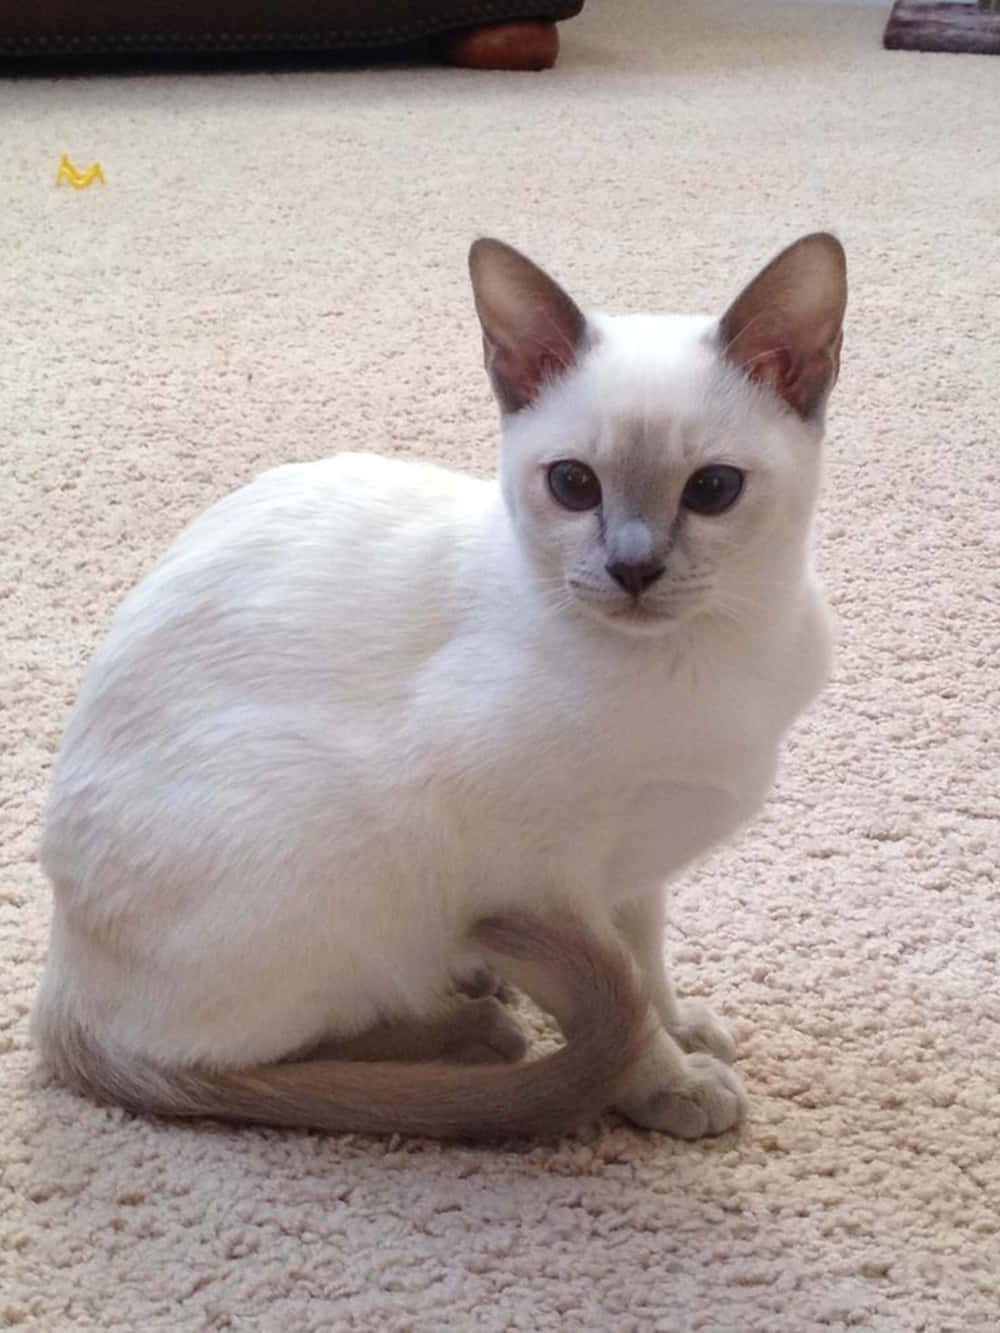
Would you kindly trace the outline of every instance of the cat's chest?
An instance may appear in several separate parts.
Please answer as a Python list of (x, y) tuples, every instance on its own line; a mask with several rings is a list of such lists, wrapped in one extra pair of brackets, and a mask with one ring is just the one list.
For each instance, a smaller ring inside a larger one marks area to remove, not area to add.
[(510, 659), (497, 650), (461, 674), (451, 674), (451, 688), (426, 698), (420, 713), (433, 730), (429, 779), (443, 795), (446, 808), (461, 813), (464, 827), (477, 829), (479, 846), (508, 865), (514, 853), (535, 864), (545, 861), (579, 880), (596, 872), (602, 885), (622, 885), (624, 891), (662, 880), (727, 835), (753, 812), (772, 780), (777, 736), (768, 708), (748, 706), (753, 687), (724, 675), (711, 682), (634, 673), (618, 676), (564, 663), (560, 670), (524, 654)]
[(477, 702), (465, 707), (466, 716), (479, 718), (486, 755), (510, 773), (532, 773), (535, 784), (552, 791), (592, 791), (606, 801), (614, 791), (624, 797), (666, 785), (739, 787), (742, 774), (757, 767), (759, 756), (772, 754), (781, 726), (774, 700), (749, 670), (715, 671), (700, 679), (698, 671), (623, 670), (619, 673), (538, 662), (526, 657), (513, 662), (493, 661), (495, 689), (474, 690)]
[(736, 705), (732, 696), (692, 698), (681, 689), (642, 697), (641, 692), (588, 719), (589, 725), (554, 732), (537, 750), (534, 789), (560, 832), (549, 836), (561, 839), (564, 858), (578, 853), (592, 865), (604, 864), (606, 881), (628, 887), (664, 879), (729, 834), (753, 813), (773, 781), (777, 738), (761, 718)]

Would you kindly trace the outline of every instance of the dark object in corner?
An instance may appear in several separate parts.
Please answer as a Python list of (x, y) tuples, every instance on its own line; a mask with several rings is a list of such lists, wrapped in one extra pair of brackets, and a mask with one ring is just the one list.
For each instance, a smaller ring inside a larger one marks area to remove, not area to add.
[(585, 0), (169, 0), (9, 0), (0, 0), (0, 73), (77, 72), (141, 65), (170, 67), (245, 64), (356, 64), (361, 52), (378, 64), (390, 50), (398, 61), (436, 59), (483, 69), (544, 69), (555, 64), (559, 47), (556, 22), (579, 14)]
[(975, 4), (929, 3), (924, 0), (895, 0), (885, 31), (883, 40), (885, 48), (958, 53), (1000, 54), (1000, 13), (984, 9)]

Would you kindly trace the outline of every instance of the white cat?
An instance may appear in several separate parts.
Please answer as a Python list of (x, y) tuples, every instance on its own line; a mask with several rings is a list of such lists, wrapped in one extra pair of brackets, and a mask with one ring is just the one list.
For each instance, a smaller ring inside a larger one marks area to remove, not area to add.
[[(836, 378), (846, 297), (844, 251), (830, 235), (814, 234), (789, 247), (718, 318), (585, 316), (531, 261), (494, 239), (474, 244), (469, 265), (504, 436), (499, 484), (420, 464), (356, 454), (275, 469), (216, 505), (186, 530), (120, 610), (87, 675), (55, 766), (42, 858), (56, 891), (51, 947), (33, 1025), (43, 1055), (68, 1083), (137, 1110), (348, 1130), (478, 1137), (560, 1131), (614, 1103), (637, 1123), (689, 1137), (731, 1128), (746, 1108), (729, 1035), (707, 1009), (675, 998), (662, 955), (664, 883), (756, 812), (772, 783), (781, 735), (825, 680), (829, 649), (828, 620), (808, 555), (825, 400)], [(526, 989), (559, 1020), (568, 1042), (557, 1054), (527, 1063), (516, 1018), (488, 989), (489, 968)]]

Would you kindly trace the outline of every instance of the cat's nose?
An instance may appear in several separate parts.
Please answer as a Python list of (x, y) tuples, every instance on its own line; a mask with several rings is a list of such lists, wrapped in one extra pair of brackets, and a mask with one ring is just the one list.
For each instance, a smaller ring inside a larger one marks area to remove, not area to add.
[(606, 564), (606, 572), (636, 599), (664, 573), (665, 565), (659, 560), (651, 558), (631, 561), (621, 560), (611, 561)]

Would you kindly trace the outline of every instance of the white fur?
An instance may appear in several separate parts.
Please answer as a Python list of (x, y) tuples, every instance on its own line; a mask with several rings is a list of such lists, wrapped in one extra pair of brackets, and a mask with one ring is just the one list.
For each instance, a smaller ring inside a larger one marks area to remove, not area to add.
[[(120, 1049), (169, 1065), (203, 1062), (222, 1067), (274, 1060), (325, 1037), (358, 1033), (383, 1016), (429, 1014), (463, 958), (461, 935), (471, 920), (500, 907), (572, 904), (598, 922), (633, 901), (655, 904), (663, 884), (754, 814), (772, 783), (781, 735), (823, 682), (829, 653), (826, 612), (809, 564), (808, 529), (819, 477), (819, 429), (802, 423), (718, 357), (712, 320), (637, 317), (594, 320), (599, 337), (579, 366), (506, 423), (501, 486), (426, 465), (355, 454), (272, 470), (202, 515), (123, 604), (86, 678), (55, 768), (43, 859), (56, 890), (55, 924), (39, 1012), (72, 1018)], [(603, 476), (609, 506), (642, 492), (658, 515), (675, 512), (686, 475), (703, 462), (734, 462), (749, 472), (744, 496), (728, 515), (685, 518), (642, 623), (627, 618), (594, 550), (594, 517), (559, 511), (544, 487), (544, 464), (565, 456), (591, 461)], [(666, 1019), (677, 1010), (664, 972), (657, 1002)], [(592, 583), (574, 593), (566, 578), (583, 570)]]

